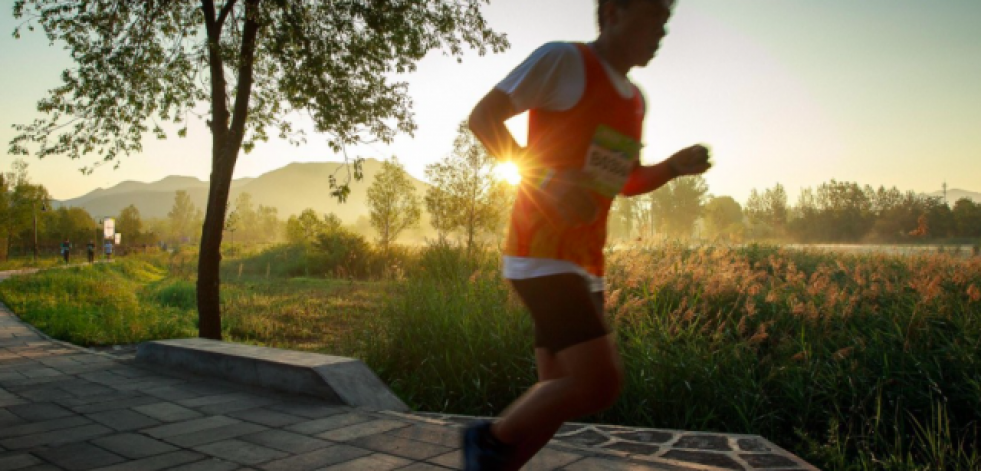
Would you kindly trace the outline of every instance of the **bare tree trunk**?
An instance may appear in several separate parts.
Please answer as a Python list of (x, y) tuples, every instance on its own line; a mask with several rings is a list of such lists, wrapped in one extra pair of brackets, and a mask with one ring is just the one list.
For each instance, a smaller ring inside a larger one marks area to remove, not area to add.
[(212, 170), (205, 221), (203, 226), (199, 259), (197, 287), (197, 297), (199, 316), (199, 337), (221, 340), (220, 293), (220, 250), (230, 188), (235, 165), (244, 137), (250, 97), (253, 84), (253, 71), (255, 47), (260, 26), (256, 21), (256, 9), (260, 0), (245, 0), (245, 21), (243, 25), (237, 88), (234, 104), (230, 114), (226, 102), (226, 84), (220, 51), (218, 46), (224, 22), (235, 7), (237, 0), (228, 0), (216, 15), (214, 0), (202, 0), (202, 10), (205, 16), (209, 48), (209, 64), (211, 72), (212, 99), (212, 118), (210, 124), (213, 139)]
[(199, 316), (199, 337), (221, 340), (220, 293), (220, 268), (221, 256), (220, 249), (222, 241), (224, 221), (232, 176), (239, 151), (238, 146), (224, 146), (215, 148), (213, 157), (214, 161), (211, 177), (205, 221), (203, 226), (199, 259), (197, 287), (197, 297)]

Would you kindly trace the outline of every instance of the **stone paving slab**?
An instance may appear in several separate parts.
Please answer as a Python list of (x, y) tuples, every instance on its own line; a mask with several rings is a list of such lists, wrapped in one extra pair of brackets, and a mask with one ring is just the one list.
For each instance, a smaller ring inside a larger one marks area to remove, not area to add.
[[(390, 470), (425, 471), (461, 469), (460, 434), (463, 425), (474, 417), (368, 409), (334, 404), (320, 398), (272, 391), (170, 370), (159, 370), (134, 362), (134, 348), (93, 351), (54, 340), (24, 323), (0, 303), (0, 470), (141, 470), (222, 471), (243, 470), (284, 471), (321, 470)], [(585, 471), (612, 470), (765, 470), (796, 471), (817, 469), (761, 437), (633, 428), (591, 424), (569, 424), (523, 469)]]

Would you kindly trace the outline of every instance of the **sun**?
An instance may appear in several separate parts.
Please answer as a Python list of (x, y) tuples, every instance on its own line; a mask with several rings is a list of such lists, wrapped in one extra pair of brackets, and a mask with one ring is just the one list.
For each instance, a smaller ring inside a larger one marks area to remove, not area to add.
[(521, 176), (519, 168), (512, 162), (504, 162), (496, 165), (494, 172), (498, 178), (512, 185), (518, 185), (521, 180)]

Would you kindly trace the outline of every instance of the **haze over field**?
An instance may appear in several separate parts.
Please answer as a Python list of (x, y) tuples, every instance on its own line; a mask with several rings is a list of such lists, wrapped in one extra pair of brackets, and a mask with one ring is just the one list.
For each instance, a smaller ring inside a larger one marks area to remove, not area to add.
[[(926, 2), (914, 0), (827, 1), (681, 0), (659, 57), (646, 69), (635, 71), (631, 76), (646, 93), (650, 111), (645, 130), (645, 160), (656, 161), (695, 141), (712, 144), (717, 166), (706, 176), (711, 192), (745, 201), (750, 191), (783, 183), (793, 202), (799, 190), (833, 179), (933, 194), (946, 181), (950, 187), (978, 191), (981, 169), (981, 41), (975, 20), (981, 17), (981, 2), (965, 0)], [(457, 124), (483, 94), (541, 43), (553, 40), (590, 41), (595, 35), (594, 0), (494, 0), (485, 12), (494, 29), (507, 33), (513, 45), (507, 53), (482, 57), (470, 53), (461, 64), (435, 53), (420, 63), (418, 72), (406, 76), (419, 128), (414, 139), (403, 135), (392, 146), (374, 145), (351, 149), (351, 154), (383, 159), (395, 153), (413, 176), (422, 180), (424, 167), (449, 153)], [(30, 158), (32, 176), (58, 199), (78, 198), (98, 187), (107, 188), (127, 180), (152, 182), (172, 173), (207, 180), (210, 170), (210, 137), (203, 122), (192, 120), (188, 138), (157, 141), (148, 136), (142, 154), (124, 159), (119, 171), (105, 165), (90, 176), (81, 176), (76, 169), (87, 164), (53, 156), (42, 161)], [(28, 33), (19, 41), (9, 36), (15, 25), (7, 2), (0, 18), (0, 52), (6, 71), (0, 79), (0, 141), (7, 142), (15, 135), (9, 126), (34, 120), (36, 102), (59, 83), (60, 72), (71, 65), (60, 44), (50, 47), (41, 32)], [(324, 162), (340, 160), (315, 137), (299, 149), (278, 141), (262, 144), (239, 161), (236, 178), (258, 177), (293, 162)], [(517, 119), (512, 128), (523, 139), (524, 127)]]
[[(365, 180), (352, 185), (352, 191), (346, 203), (340, 203), (329, 194), (329, 189), (324, 183), (330, 174), (338, 173), (342, 177), (344, 169), (339, 162), (311, 163), (294, 163), (254, 178), (241, 178), (233, 181), (230, 201), (234, 201), (240, 193), (250, 193), (255, 204), (277, 208), (281, 218), (299, 214), (303, 209), (312, 208), (321, 214), (334, 213), (346, 224), (355, 224), (360, 217), (368, 215), (365, 192), (373, 177), (381, 169), (381, 162), (374, 159), (365, 159), (363, 166)], [(76, 198), (58, 201), (58, 205), (80, 207), (97, 217), (104, 215), (116, 215), (125, 207), (133, 203), (145, 218), (165, 218), (173, 206), (175, 191), (186, 190), (197, 208), (203, 208), (206, 200), (208, 183), (194, 177), (182, 176), (168, 176), (156, 182), (139, 182), (127, 181), (106, 189), (98, 189)], [(981, 204), (981, 192), (956, 189), (948, 189), (947, 198), (951, 205), (959, 199), (967, 198)], [(426, 182), (413, 178), (417, 194), (421, 197), (429, 186)], [(944, 192), (938, 191), (927, 195), (942, 197)]]

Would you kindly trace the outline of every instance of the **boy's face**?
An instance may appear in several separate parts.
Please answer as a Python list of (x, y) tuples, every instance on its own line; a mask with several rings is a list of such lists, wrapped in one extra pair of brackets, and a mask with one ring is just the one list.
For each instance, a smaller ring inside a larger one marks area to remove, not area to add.
[(667, 34), (666, 24), (670, 16), (670, 9), (666, 7), (663, 0), (632, 0), (624, 7), (617, 6), (615, 2), (610, 2), (606, 25), (602, 34), (609, 34), (612, 41), (630, 60), (631, 66), (646, 66), (655, 55), (660, 46), (660, 42)]

